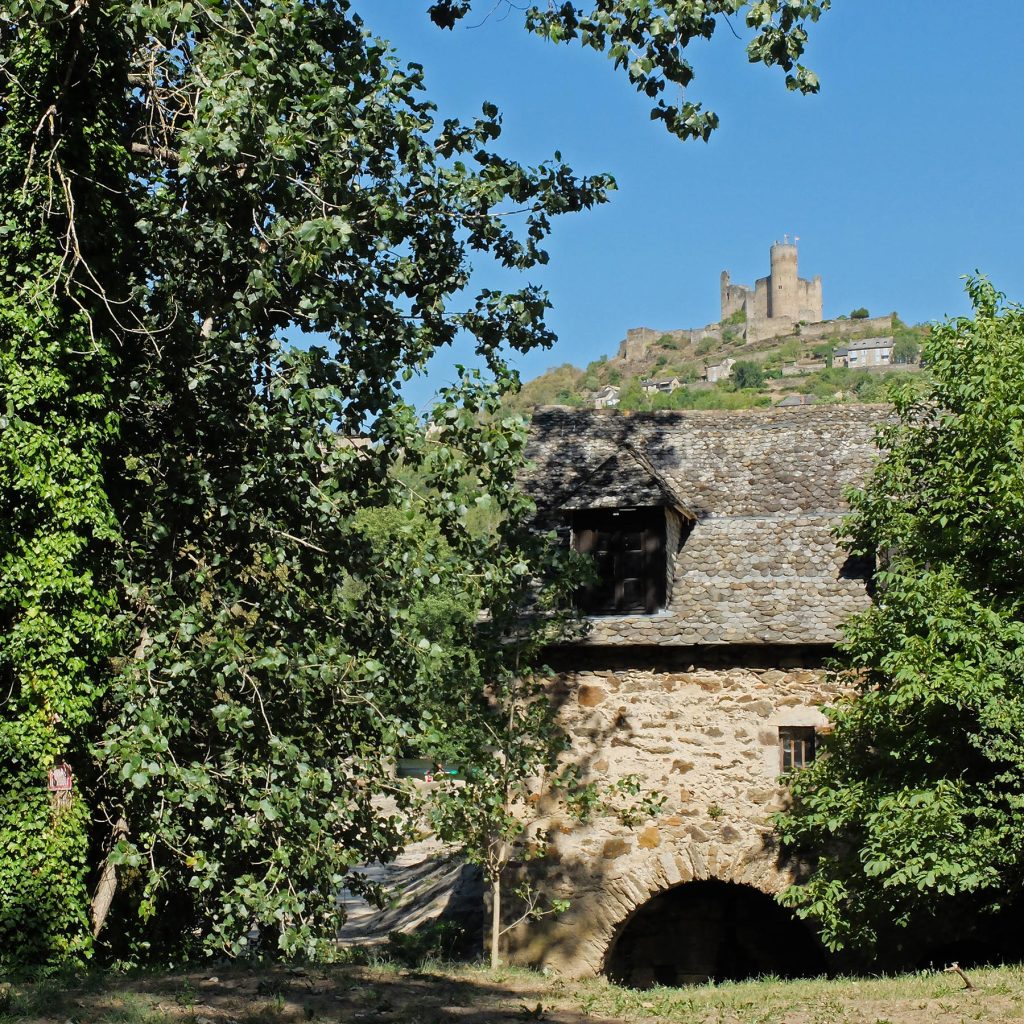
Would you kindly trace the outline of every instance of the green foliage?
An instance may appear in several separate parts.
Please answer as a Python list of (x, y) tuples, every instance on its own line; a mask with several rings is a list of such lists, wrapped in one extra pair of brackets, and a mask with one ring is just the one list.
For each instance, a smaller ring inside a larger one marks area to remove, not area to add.
[[(107, 15), (91, 9), (70, 37), (54, 19), (39, 18), (17, 28), (0, 22), (4, 61), (0, 100), (0, 393), (0, 693), (4, 694), (0, 739), (0, 969), (21, 958), (31, 961), (87, 955), (90, 947), (86, 923), (91, 808), (82, 795), (96, 777), (87, 755), (96, 709), (103, 696), (108, 659), (119, 643), (111, 562), (121, 531), (106, 485), (123, 392), (114, 382), (120, 352), (112, 334), (113, 309), (93, 302), (96, 275), (111, 280), (110, 300), (125, 298), (132, 239), (112, 189), (125, 187), (126, 152), (116, 127), (125, 68), (118, 52), (118, 28)], [(67, 809), (52, 808), (47, 788), (47, 769), (66, 759), (77, 772), (77, 789)], [(80, 219), (92, 227), (75, 238), (68, 235), (68, 208), (73, 200)]]
[(641, 385), (641, 378), (633, 377), (622, 386), (619, 396), (619, 411), (640, 411), (649, 410), (652, 406), (652, 398), (645, 393)]
[(803, 351), (803, 347), (799, 339), (795, 338), (791, 338), (780, 345), (776, 351), (777, 355), (782, 362), (794, 362), (800, 358)]
[[(749, 3), (738, 0), (657, 0), (592, 0), (584, 5), (559, 4), (527, 6), (525, 16), (527, 29), (554, 43), (574, 42), (605, 54), (617, 68), (624, 69), (638, 92), (655, 101), (650, 117), (663, 121), (668, 130), (681, 139), (702, 138), (706, 141), (719, 122), (718, 116), (690, 99), (668, 102), (661, 98), (667, 84), (689, 90), (695, 71), (684, 55), (690, 42), (711, 38), (718, 26), (742, 9), (747, 27), (754, 32), (746, 48), (749, 61), (782, 68), (786, 73), (786, 88), (812, 94), (819, 90), (817, 75), (799, 63), (807, 41), (807, 24), (817, 22), (832, 0), (759, 0)], [(472, 0), (436, 0), (429, 9), (433, 20), (441, 27), (450, 28), (473, 9)]]
[(731, 409), (736, 410), (753, 408), (762, 405), (770, 404), (770, 398), (752, 391), (737, 391), (725, 381), (713, 387), (683, 387), (677, 390), (671, 395), (657, 395), (655, 408), (676, 409), (713, 410)]
[(861, 319), (865, 319), (869, 318), (870, 314), (868, 309), (864, 307), (859, 307), (851, 311), (850, 315), (850, 319), (854, 320)]
[[(241, 953), (255, 928), (263, 945), (289, 955), (315, 955), (336, 929), (338, 885), (360, 888), (353, 864), (391, 856), (402, 841), (403, 820), (374, 804), (403, 748), (430, 744), (516, 652), (476, 624), (483, 608), (505, 625), (545, 563), (547, 543), (525, 531), (530, 509), (514, 485), (525, 438), (521, 420), (504, 415), (499, 398), (516, 385), (501, 352), (550, 344), (544, 293), (528, 285), (510, 293), (471, 287), (468, 253), (523, 271), (548, 261), (543, 245), (552, 217), (605, 201), (610, 178), (579, 178), (559, 160), (528, 169), (494, 152), (501, 118), (490, 104), (473, 123), (438, 122), (417, 66), (401, 67), (338, 0), (129, 5), (11, 3), (4, 5), (0, 152), (3, 222), (0, 370), (5, 404), (0, 459), (0, 677), (9, 696), (1, 732), (0, 947), (19, 959), (54, 960), (88, 954), (87, 891), (100, 878), (114, 905), (94, 918), (107, 953), (168, 955), (200, 941), (210, 950)], [(401, 399), (401, 385), (461, 332), (471, 340), (491, 383), (468, 371), (442, 393), (427, 425)], [(74, 768), (79, 792), (69, 811), (50, 817), (45, 769), (62, 757)], [(471, 512), (491, 507), (496, 530), (480, 535)], [(325, 344), (298, 348), (286, 340), (313, 330)], [(528, 212), (518, 228), (505, 215), (508, 204)]]
[(868, 950), (886, 932), (908, 945), (962, 935), (980, 912), (996, 910), (1020, 894), (1024, 863), (1024, 577), (1020, 555), (1024, 533), (1024, 309), (1006, 303), (984, 279), (968, 281), (975, 315), (934, 327), (923, 353), (932, 371), (923, 392), (906, 387), (896, 394), (896, 417), (878, 437), (884, 455), (864, 488), (854, 493), (845, 532), (851, 553), (880, 560), (875, 603), (848, 624), (841, 650), (847, 680), (857, 692), (828, 711), (834, 726), (823, 757), (792, 778), (794, 808), (777, 819), (785, 843), (817, 855), (817, 865), (805, 885), (789, 889), (784, 900), (818, 925), (827, 944)]
[(698, 357), (704, 356), (708, 354), (715, 348), (718, 343), (716, 339), (712, 337), (708, 337), (703, 339), (696, 345), (695, 352)]
[(760, 388), (764, 385), (764, 374), (760, 364), (751, 360), (739, 360), (732, 366), (731, 379), (737, 389)]
[(920, 354), (920, 347), (914, 339), (909, 337), (901, 337), (895, 341), (893, 351), (893, 362), (902, 364), (909, 363), (914, 363), (918, 361)]
[(419, 968), (430, 962), (451, 961), (465, 952), (467, 943), (466, 928), (456, 921), (437, 920), (428, 923), (409, 933), (394, 932), (389, 935), (386, 947), (386, 956), (394, 962), (410, 968)]
[(736, 326), (744, 324), (747, 320), (747, 316), (745, 308), (741, 307), (721, 322), (723, 326)]
[(584, 373), (571, 364), (566, 363), (551, 369), (528, 383), (520, 390), (508, 396), (505, 405), (507, 411), (525, 413), (540, 405), (560, 404), (581, 405), (585, 398), (585, 391), (589, 391), (584, 382)]

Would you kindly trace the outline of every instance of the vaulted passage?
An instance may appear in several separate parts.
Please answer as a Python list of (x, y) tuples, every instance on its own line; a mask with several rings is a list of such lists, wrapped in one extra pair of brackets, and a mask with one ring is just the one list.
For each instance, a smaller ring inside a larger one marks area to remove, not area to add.
[(639, 908), (622, 927), (607, 954), (605, 970), (611, 981), (639, 989), (657, 984), (670, 986), (743, 979), (767, 975), (786, 977), (817, 976), (827, 970), (822, 953), (810, 931), (770, 897), (749, 886), (712, 880), (687, 883), (663, 892)]

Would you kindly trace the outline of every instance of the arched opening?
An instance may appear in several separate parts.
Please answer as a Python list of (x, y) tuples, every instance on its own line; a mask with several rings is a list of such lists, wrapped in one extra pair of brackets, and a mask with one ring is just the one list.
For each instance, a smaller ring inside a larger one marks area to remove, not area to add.
[(713, 880), (690, 882), (662, 892), (640, 907), (620, 929), (607, 954), (604, 971), (613, 982), (641, 989), (657, 984), (670, 986), (739, 980), (766, 975), (792, 978), (821, 975), (827, 969), (822, 950), (809, 929), (769, 896), (749, 886)]

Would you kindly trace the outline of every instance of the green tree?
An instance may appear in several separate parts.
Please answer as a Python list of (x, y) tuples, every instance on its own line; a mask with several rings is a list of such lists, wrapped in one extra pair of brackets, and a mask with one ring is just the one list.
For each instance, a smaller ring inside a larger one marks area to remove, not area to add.
[[(426, 724), (423, 690), (448, 677), (439, 640), (418, 632), (411, 611), (449, 574), (488, 582), (485, 606), (535, 572), (522, 548), (472, 533), (466, 515), (477, 502), (492, 501), (510, 530), (521, 516), (514, 475), (522, 450), (522, 425), (501, 416), (496, 396), (514, 385), (499, 349), (550, 343), (539, 290), (467, 292), (466, 252), (489, 253), (511, 270), (539, 264), (551, 216), (604, 201), (610, 180), (578, 178), (559, 161), (529, 170), (491, 151), (501, 128), (493, 106), (471, 125), (436, 121), (416, 69), (402, 69), (338, 2), (8, 6), (2, 23), (4, 216), (4, 341), (3, 531), (0, 665), (12, 695), (5, 709), (3, 848), (28, 851), (0, 866), (2, 948), (32, 960), (88, 950), (89, 891), (94, 934), (115, 914), (113, 934), (165, 946), (201, 934), (209, 947), (238, 952), (254, 924), (285, 952), (313, 952), (336, 918), (335, 891), (353, 863), (394, 853), (402, 823), (374, 809), (396, 749)], [(495, 384), (468, 375), (442, 395), (428, 431), (401, 398), (400, 385), (461, 331), (471, 337)], [(419, 500), (446, 543), (446, 557), (428, 574), (398, 546), (374, 554), (361, 521), (365, 509), (409, 508)], [(70, 809), (50, 812), (45, 770), (60, 759), (70, 762), (79, 785)], [(429, 502), (408, 493), (391, 469), (399, 457), (427, 481)], [(286, 331), (325, 334), (326, 346), (289, 346)], [(528, 210), (518, 230), (502, 214), (505, 203)]]
[(803, 347), (799, 339), (795, 338), (791, 338), (780, 345), (776, 351), (777, 355), (782, 362), (794, 362), (799, 359), (803, 352)]
[(903, 364), (916, 363), (920, 355), (920, 346), (916, 340), (912, 337), (903, 336), (896, 339), (893, 350), (893, 362)]
[(870, 315), (869, 310), (864, 307), (859, 307), (851, 311), (850, 315), (850, 319), (867, 319)]
[[(0, 108), (0, 564), (0, 851), (0, 967), (17, 941), (17, 955), (29, 959), (80, 955), (88, 949), (86, 879), (90, 866), (90, 808), (79, 799), (55, 816), (47, 790), (47, 770), (69, 760), (83, 785), (91, 781), (88, 743), (110, 657), (122, 643), (115, 620), (117, 601), (111, 567), (120, 539), (120, 519), (106, 488), (111, 447), (119, 431), (118, 408), (127, 390), (119, 376), (122, 354), (113, 334), (118, 311), (129, 294), (126, 271), (136, 260), (131, 222), (118, 198), (127, 187), (127, 154), (118, 141), (125, 75), (110, 17), (96, 10), (70, 31), (56, 18), (44, 18), (29, 32), (0, 21), (3, 56)], [(108, 281), (107, 304), (93, 301), (96, 278)], [(66, 212), (73, 198), (82, 231), (73, 233)], [(91, 55), (84, 82), (78, 82), (84, 50)]]
[[(473, 286), (470, 258), (525, 272), (547, 261), (544, 243), (554, 217), (605, 202), (612, 180), (577, 176), (559, 158), (528, 168), (499, 154), (500, 114), (488, 103), (471, 123), (441, 120), (425, 96), (422, 69), (400, 64), (341, 0), (144, 0), (138, 3), (4, 0), (0, 12), (0, 276), (0, 418), (0, 683), (7, 694), (0, 737), (0, 848), (18, 853), (0, 863), (0, 956), (36, 960), (89, 955), (92, 934), (164, 949), (199, 936), (210, 949), (241, 951), (253, 926), (285, 952), (315, 952), (336, 921), (335, 890), (357, 861), (395, 852), (403, 821), (375, 809), (395, 753), (431, 727), (425, 694), (457, 686), (445, 648), (466, 635), (429, 632), (423, 609), (446, 584), (477, 611), (518, 599), (540, 556), (517, 532), (528, 512), (514, 486), (523, 426), (501, 412), (500, 395), (517, 386), (502, 353), (550, 344), (544, 293), (527, 284), (509, 293)], [(742, 5), (602, 3), (580, 17), (567, 8), (527, 14), (530, 29), (605, 51), (648, 96), (691, 77), (681, 49)], [(785, 68), (794, 87), (812, 91), (815, 79), (797, 63), (811, 22), (828, 3), (750, 5), (753, 58)], [(491, 384), (467, 372), (424, 425), (402, 399), (402, 386), (457, 335), (469, 337)], [(717, 120), (694, 105), (658, 102), (658, 114), (677, 135), (706, 135)], [(378, 511), (397, 509), (432, 526), (389, 547), (374, 543)], [(76, 773), (69, 807), (50, 806), (45, 772), (65, 759)], [(503, 530), (481, 537), (468, 513), (490, 501)], [(469, 3), (438, 3), (434, 20), (465, 13)], [(394, 471), (397, 461), (419, 473), (424, 493)]]
[(738, 389), (759, 388), (764, 385), (764, 373), (760, 364), (751, 360), (739, 360), (732, 367), (730, 378)]
[(784, 900), (818, 925), (828, 945), (869, 951), (881, 938), (913, 945), (965, 932), (985, 911), (995, 911), (1020, 894), (1024, 869), (1024, 573), (1020, 556), (1024, 536), (1024, 309), (1007, 304), (983, 278), (967, 283), (975, 314), (934, 328), (924, 351), (932, 371), (923, 391), (908, 387), (897, 393), (895, 417), (878, 436), (883, 456), (865, 486), (852, 494), (852, 510), (845, 527), (851, 554), (879, 560), (876, 601), (847, 625), (841, 649), (845, 680), (856, 692), (828, 711), (834, 730), (826, 741), (827, 755), (791, 778), (794, 806), (777, 821), (787, 845), (816, 855), (816, 866), (805, 884), (789, 889)]
[(619, 396), (619, 409), (623, 411), (648, 411), (651, 407), (651, 399), (641, 385), (641, 378), (633, 377), (622, 386)]

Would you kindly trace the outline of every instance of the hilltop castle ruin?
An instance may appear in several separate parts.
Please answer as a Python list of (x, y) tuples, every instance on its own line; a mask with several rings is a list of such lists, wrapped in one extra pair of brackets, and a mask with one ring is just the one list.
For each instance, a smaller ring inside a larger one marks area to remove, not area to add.
[(746, 324), (746, 340), (750, 342), (786, 334), (800, 322), (817, 323), (823, 320), (822, 283), (820, 275), (811, 280), (801, 279), (798, 275), (798, 260), (797, 245), (786, 240), (772, 244), (770, 252), (770, 275), (756, 281), (754, 288), (732, 283), (728, 270), (721, 273), (721, 320), (723, 324), (742, 311)]

